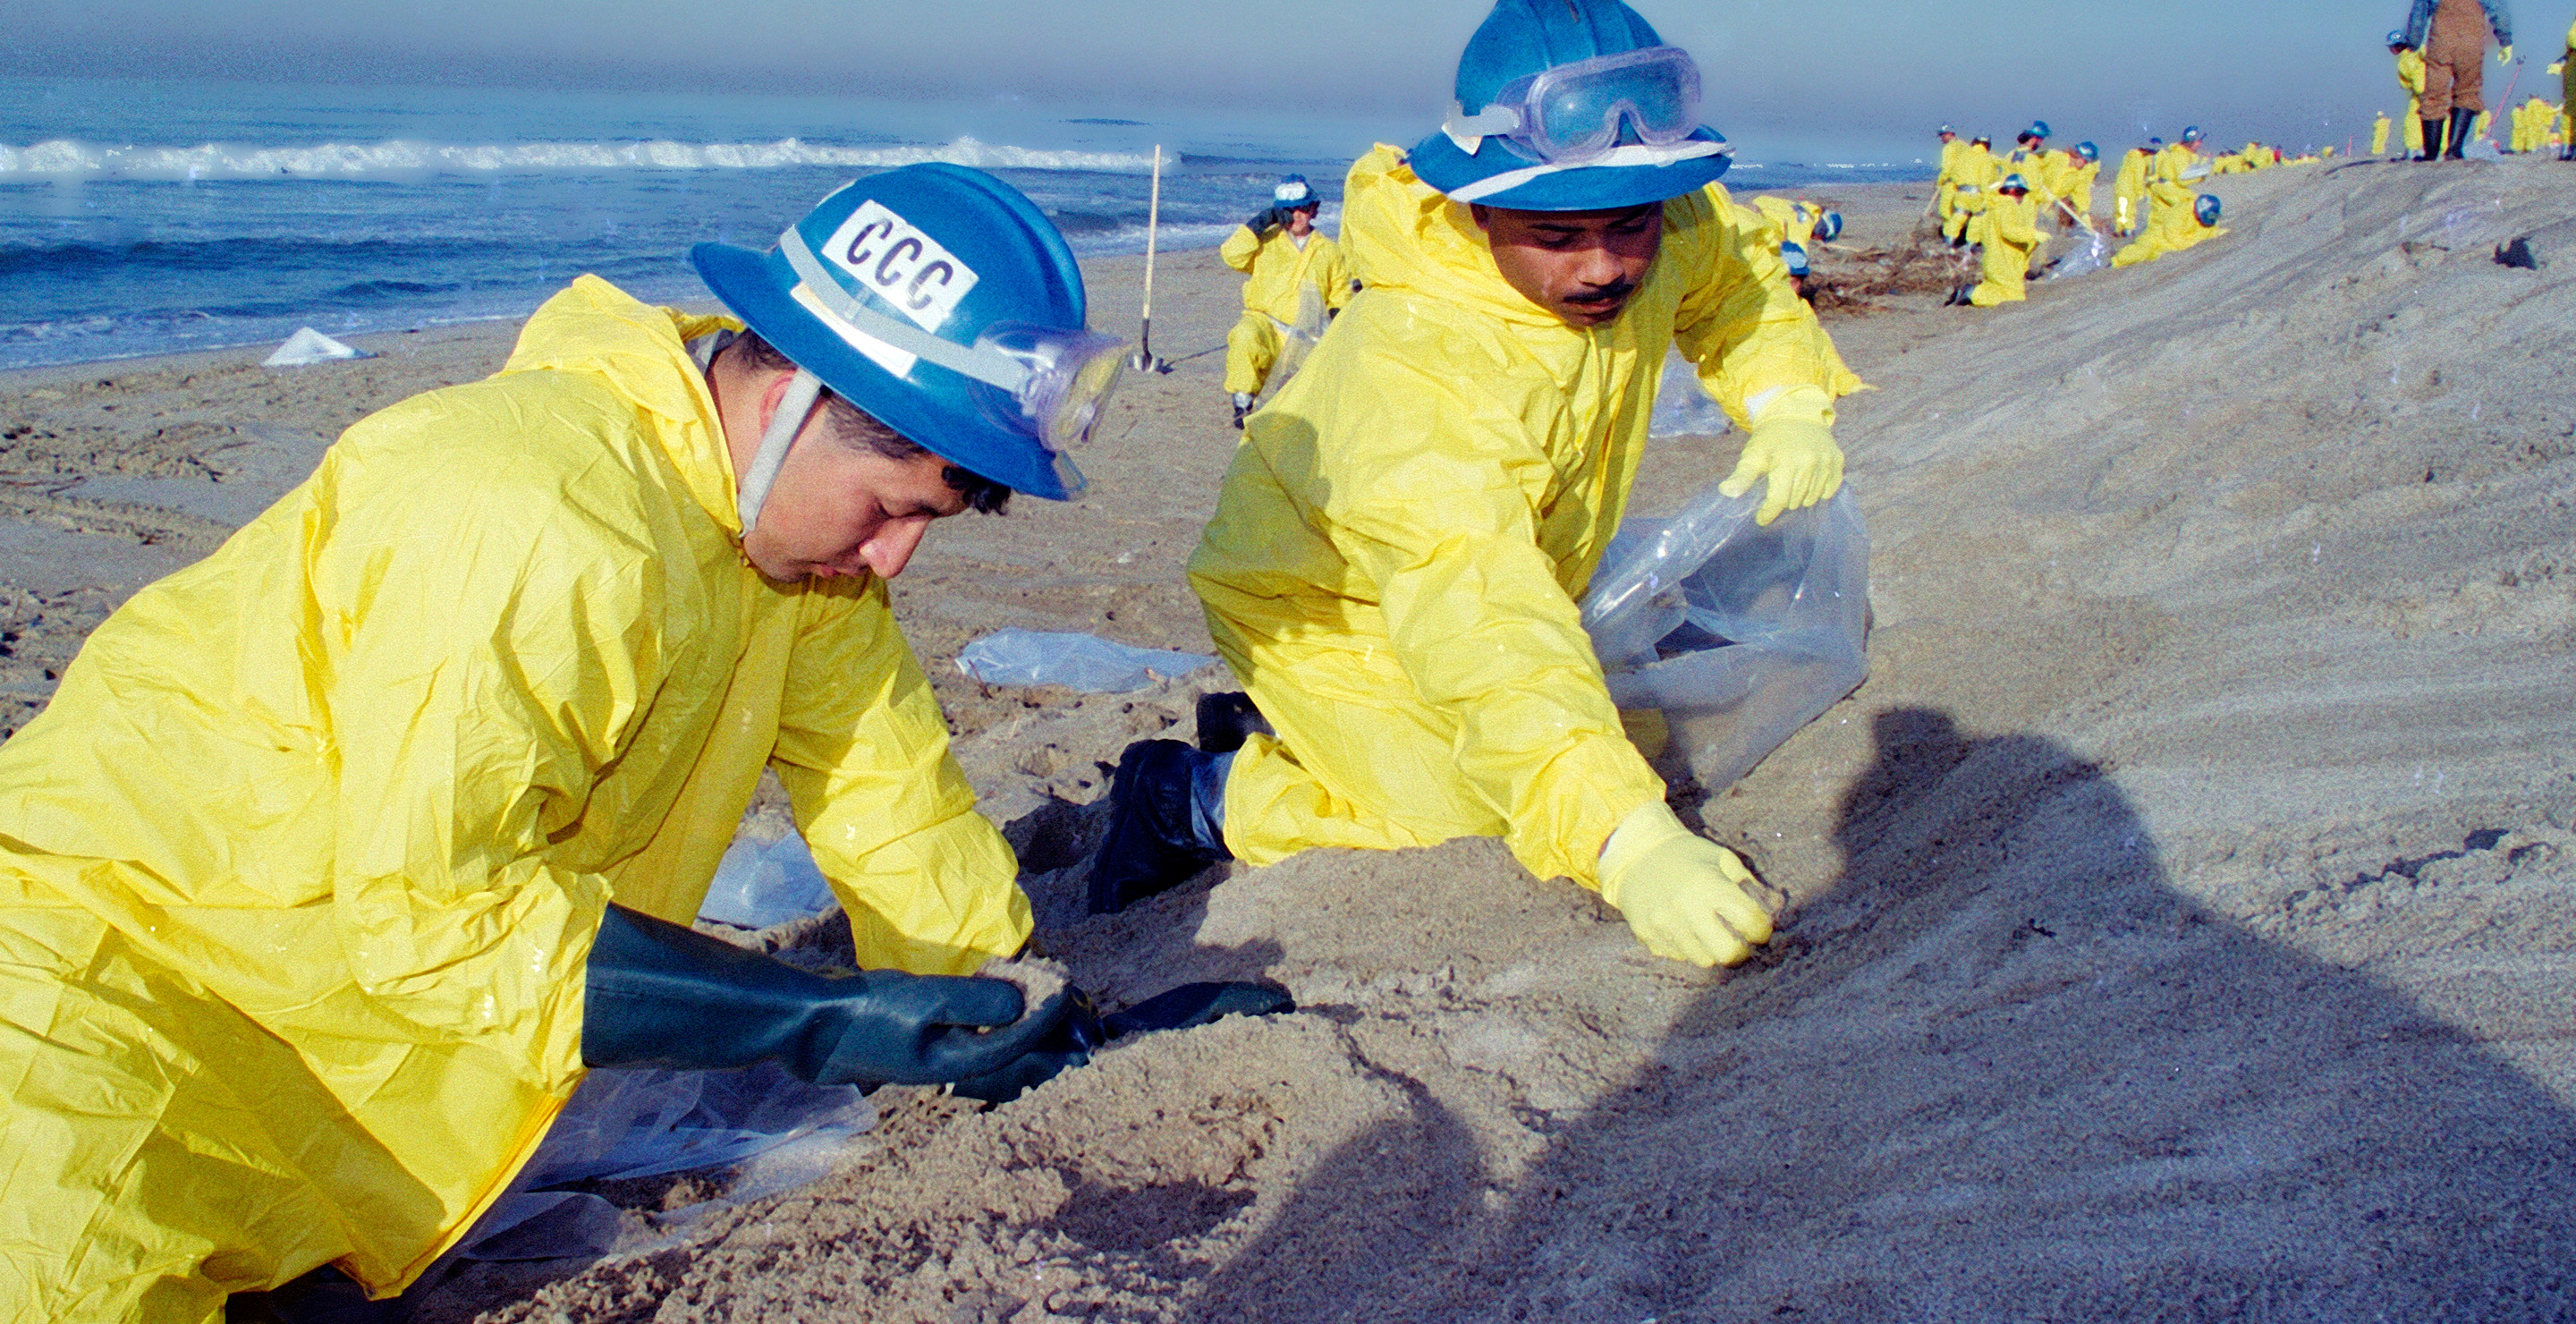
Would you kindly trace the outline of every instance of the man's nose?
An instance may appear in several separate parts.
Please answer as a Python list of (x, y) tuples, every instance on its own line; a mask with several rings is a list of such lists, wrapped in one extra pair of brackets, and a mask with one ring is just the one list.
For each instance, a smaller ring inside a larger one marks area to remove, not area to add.
[(1597, 287), (1610, 285), (1624, 278), (1626, 269), (1606, 244), (1594, 243), (1577, 250), (1574, 274), (1584, 284)]
[(889, 580), (901, 573), (923, 538), (930, 521), (927, 515), (889, 521), (862, 545), (861, 558), (879, 578)]

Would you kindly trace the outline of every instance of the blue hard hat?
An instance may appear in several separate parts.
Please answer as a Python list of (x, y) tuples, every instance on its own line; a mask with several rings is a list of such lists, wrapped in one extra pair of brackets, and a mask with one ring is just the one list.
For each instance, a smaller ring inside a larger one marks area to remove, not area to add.
[(2222, 202), (2216, 195), (2202, 194), (2197, 197), (2194, 204), (2194, 215), (2202, 226), (2214, 226), (2222, 216)]
[(1822, 214), (1813, 230), (1814, 237), (1821, 242), (1831, 242), (1839, 236), (1844, 226), (1844, 220), (1839, 212), (1829, 210)]
[(2051, 135), (2051, 127), (2043, 120), (2035, 120), (2027, 131), (2028, 135), (2045, 138)]
[(2006, 174), (1997, 186), (1998, 191), (2017, 191), (2028, 192), (2028, 186), (2023, 177), (2017, 173)]
[(1805, 249), (1794, 242), (1784, 242), (1781, 246), (1781, 254), (1792, 276), (1802, 277), (1810, 274), (1810, 261)]
[[(850, 302), (874, 316), (905, 320), (935, 339), (970, 348), (996, 325), (1080, 330), (1086, 323), (1086, 297), (1080, 268), (1059, 231), (1034, 204), (1004, 182), (975, 169), (934, 162), (896, 169), (847, 184), (824, 199), (765, 252), (707, 242), (694, 246), (689, 258), (706, 285), (731, 312), (798, 366), (905, 438), (985, 479), (1040, 497), (1063, 500), (1073, 495), (1042, 441), (996, 418), (968, 376), (889, 346), (826, 308), (831, 301)], [(800, 300), (802, 260), (835, 287)]]
[(2148, 141), (2148, 145), (2152, 147), (2161, 147), (2165, 145), (2164, 140), (2160, 137), (2151, 137)]
[(1320, 200), (1303, 174), (1292, 174), (1283, 175), (1273, 190), (1273, 200), (1276, 204), (1293, 208), (1319, 204)]
[(2099, 152), (2096, 144), (2086, 141), (2078, 144), (2075, 150), (2079, 156), (2088, 161), (2099, 161)]
[(2388, 33), (2385, 44), (2390, 47), (2405, 47), (2409, 45), (2406, 33), (2401, 30), (2393, 30)]
[(2189, 126), (2182, 132), (2181, 141), (2185, 143), (2199, 142), (2203, 137), (2202, 130), (2195, 126)]
[[(1657, 202), (1692, 193), (1723, 176), (1730, 162), (1725, 138), (1703, 125), (1683, 141), (1652, 148), (1623, 135), (1616, 157), (1587, 163), (1549, 164), (1515, 151), (1502, 137), (1489, 136), (1463, 143), (1446, 126), (1415, 145), (1408, 162), (1419, 179), (1452, 198), (1503, 208), (1548, 211), (1602, 210)], [(1498, 0), (1461, 55), (1455, 82), (1456, 117), (1482, 114), (1510, 84), (1559, 67), (1665, 45), (1655, 29), (1620, 0)]]
[(1936, 132), (1936, 136), (1943, 135), (1950, 135), (1955, 136), (1955, 129), (1951, 124), (1943, 123)]

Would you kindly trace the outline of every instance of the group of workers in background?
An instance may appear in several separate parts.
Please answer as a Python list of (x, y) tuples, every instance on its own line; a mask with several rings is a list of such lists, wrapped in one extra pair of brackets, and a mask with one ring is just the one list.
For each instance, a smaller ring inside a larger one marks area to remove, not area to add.
[[(2386, 43), (2395, 60), (2397, 81), (2407, 97), (2402, 140), (2410, 159), (2421, 162), (2463, 159), (2468, 145), (2486, 138), (2494, 113), (2484, 101), (2484, 61), (2490, 35), (2496, 45), (2499, 64), (2515, 63), (2511, 18), (2504, 0), (2414, 0), (2406, 25), (2387, 34)], [(2500, 150), (2511, 155), (2554, 151), (2559, 161), (2576, 161), (2576, 124), (2571, 124), (2568, 107), (2576, 104), (2576, 24), (2572, 22), (2558, 60), (2547, 66), (2547, 73), (2559, 77), (2563, 101), (2554, 105), (2535, 92), (2520, 106), (2507, 108), (2508, 132)], [(2371, 155), (2388, 154), (2392, 124), (2384, 112), (2373, 123)]]
[[(1092, 331), (1075, 256), (1041, 210), (990, 174), (934, 163), (873, 174), (830, 195), (763, 251), (703, 243), (691, 258), (724, 315), (658, 309), (585, 275), (534, 313), (500, 374), (411, 398), (350, 427), (308, 479), (199, 563), (140, 591), (92, 633), (43, 712), (0, 747), (0, 1125), (0, 1305), (11, 1318), (216, 1322), (247, 1292), (273, 1317), (315, 1319), (411, 1286), (507, 1191), (592, 1067), (778, 1064), (818, 1084), (942, 1084), (997, 1101), (1083, 1062), (1110, 1035), (1286, 1007), (1274, 989), (1202, 985), (1101, 1017), (1073, 989), (1036, 997), (986, 964), (1021, 952), (1034, 927), (1011, 847), (978, 807), (887, 590), (936, 519), (1082, 491), (1070, 452), (1093, 433), (1129, 347)], [(1461, 58), (1450, 116), (1409, 152), (1381, 146), (1352, 167), (1339, 245), (1312, 233), (1312, 197), (1283, 191), (1249, 238), (1341, 317), (1246, 427), (1187, 576), (1250, 703), (1233, 740), (1140, 742), (1121, 756), (1091, 888), (1100, 909), (1169, 889), (1215, 859), (1268, 863), (1315, 846), (1398, 848), (1493, 835), (1535, 874), (1598, 890), (1651, 953), (1701, 966), (1745, 961), (1773, 924), (1741, 859), (1683, 822), (1610, 694), (1575, 604), (1629, 503), (1666, 354), (1676, 347), (1745, 438), (1726, 493), (1761, 491), (1760, 523), (1829, 498), (1842, 483), (1835, 400), (1862, 387), (1795, 289), (1776, 225), (1717, 190), (1729, 147), (1700, 117), (1699, 67), (1619, 0), (1499, 0)], [(848, 921), (858, 971), (829, 978), (691, 928), (764, 768), (776, 771)]]
[[(2031, 266), (2046, 244), (2044, 226), (2052, 220), (2060, 231), (2084, 233), (2089, 241), (2103, 230), (2091, 211), (2102, 160), (2095, 144), (2083, 141), (2070, 148), (2050, 148), (2051, 125), (2037, 120), (2018, 135), (2012, 151), (1998, 156), (1983, 135), (1963, 142), (1951, 125), (1938, 129), (1942, 150), (1928, 215), (1952, 247), (1978, 249), (1981, 280), (1952, 291), (1952, 304), (1983, 308), (2024, 300)], [(2192, 187), (2211, 175), (2313, 162), (2316, 156), (2284, 161), (2279, 153), (2258, 143), (2214, 160), (2201, 156), (2202, 132), (2194, 126), (2170, 147), (2157, 138), (2125, 155), (2114, 178), (2111, 234), (2135, 239), (2113, 255), (2112, 265), (2125, 267), (2179, 251), (2222, 234), (2219, 200)]]

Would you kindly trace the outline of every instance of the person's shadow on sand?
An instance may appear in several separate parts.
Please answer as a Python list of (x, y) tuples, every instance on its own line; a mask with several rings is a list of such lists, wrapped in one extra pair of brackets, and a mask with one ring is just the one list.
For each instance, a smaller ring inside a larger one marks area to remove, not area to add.
[(2213, 915), (2168, 886), (2154, 841), (2105, 771), (2044, 737), (1965, 737), (1942, 712), (1909, 708), (1876, 718), (1877, 761), (1841, 804), (1842, 884), (1792, 920), (1771, 955), (1708, 989), (1634, 1080), (1604, 1082), (1595, 1105), (1500, 1199), (1486, 1191), (1472, 1136), (1416, 1086), (1414, 1117), (1372, 1129), (1319, 1164), (1269, 1231), (1213, 1277), (1191, 1317), (1211, 1321), (2098, 1319), (2576, 1319), (2576, 1117), (2497, 1056), (2362, 971), (2325, 963)]

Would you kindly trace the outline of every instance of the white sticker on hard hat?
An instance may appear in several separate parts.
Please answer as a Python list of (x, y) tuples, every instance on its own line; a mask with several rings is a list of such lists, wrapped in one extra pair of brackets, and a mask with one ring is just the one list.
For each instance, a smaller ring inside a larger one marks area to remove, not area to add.
[[(929, 236), (874, 199), (863, 203), (835, 232), (821, 252), (825, 259), (853, 275), (863, 290), (871, 291), (927, 331), (936, 332), (980, 277)], [(836, 331), (848, 325), (834, 318)]]
[(790, 291), (793, 298), (842, 340), (899, 378), (907, 377), (917, 360), (917, 356), (890, 346), (863, 331), (825, 306), (812, 292), (805, 282), (801, 281)]

